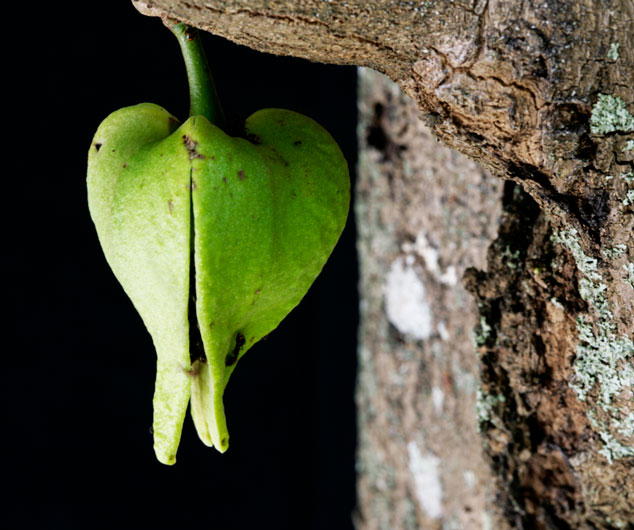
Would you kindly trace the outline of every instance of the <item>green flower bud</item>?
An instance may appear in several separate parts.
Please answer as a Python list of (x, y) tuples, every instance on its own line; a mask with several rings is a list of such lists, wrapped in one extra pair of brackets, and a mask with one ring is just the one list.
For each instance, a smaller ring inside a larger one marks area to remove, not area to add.
[(337, 144), (321, 126), (309, 118), (287, 110), (267, 109), (256, 112), (245, 121), (246, 138), (231, 137), (192, 108), (192, 114), (183, 124), (158, 105), (144, 103), (115, 111), (100, 124), (88, 153), (88, 203), (106, 259), (147, 326), (157, 351), (157, 374), (154, 398), (154, 446), (158, 460), (173, 465), (189, 400), (193, 418), (200, 440), (224, 453), (229, 444), (222, 396), (231, 374), (246, 351), (275, 328), (301, 300), (325, 264), (344, 227), (348, 213), (350, 186), (347, 164)]

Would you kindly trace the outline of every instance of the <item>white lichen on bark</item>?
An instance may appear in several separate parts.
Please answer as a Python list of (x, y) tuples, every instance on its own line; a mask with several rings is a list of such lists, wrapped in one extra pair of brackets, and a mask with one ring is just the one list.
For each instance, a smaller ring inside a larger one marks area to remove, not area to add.
[[(630, 337), (618, 335), (609, 302), (606, 296), (607, 286), (599, 272), (597, 260), (586, 254), (582, 249), (577, 231), (573, 229), (553, 234), (552, 239), (554, 243), (563, 245), (571, 252), (581, 276), (579, 283), (579, 291), (582, 298), (587, 302), (598, 319), (594, 326), (590, 317), (582, 315), (577, 318), (578, 342), (576, 351), (577, 356), (574, 362), (575, 379), (570, 384), (580, 401), (587, 401), (592, 391), (596, 389), (598, 396), (594, 405), (589, 408), (587, 416), (591, 424), (597, 431), (603, 443), (603, 447), (600, 451), (610, 463), (617, 459), (634, 456), (634, 445), (623, 440), (634, 438), (634, 429), (629, 421), (614, 404), (614, 398), (627, 392), (634, 400), (634, 366), (632, 362), (634, 355), (634, 343)], [(604, 255), (621, 257), (623, 248), (616, 247), (603, 250)], [(622, 441), (616, 438), (613, 432), (618, 432), (622, 437)]]

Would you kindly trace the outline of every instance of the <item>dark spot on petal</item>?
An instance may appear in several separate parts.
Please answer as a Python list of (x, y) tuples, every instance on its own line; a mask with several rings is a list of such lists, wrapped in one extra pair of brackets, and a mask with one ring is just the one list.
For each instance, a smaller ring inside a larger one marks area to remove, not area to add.
[(226, 185), (227, 181), (226, 177), (223, 177), (223, 181)]
[(173, 202), (170, 198), (168, 201), (168, 209), (170, 214), (172, 214), (173, 210)]
[(250, 339), (250, 343), (253, 343), (255, 338), (253, 335)]
[(298, 146), (302, 144), (302, 141), (301, 140), (297, 140), (293, 142), (294, 147), (295, 146)]
[(256, 135), (252, 133), (248, 133), (250, 134), (247, 134), (246, 139), (251, 143), (255, 145), (257, 145), (261, 144), (261, 142), (260, 138)]
[(242, 169), (238, 171), (238, 177), (240, 181), (244, 180), (245, 176), (244, 172)]
[(183, 135), (182, 138), (185, 146), (188, 152), (189, 158), (190, 160), (194, 160), (196, 158), (204, 159), (207, 158), (196, 150), (198, 143), (194, 140), (188, 135)]
[(99, 151), (102, 145), (102, 143), (96, 143), (94, 144), (97, 151)]

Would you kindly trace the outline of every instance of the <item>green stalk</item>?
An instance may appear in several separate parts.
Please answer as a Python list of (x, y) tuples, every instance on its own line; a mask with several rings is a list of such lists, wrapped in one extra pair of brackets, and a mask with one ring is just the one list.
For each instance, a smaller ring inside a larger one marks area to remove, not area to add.
[(203, 48), (197, 30), (180, 22), (170, 28), (173, 33), (177, 38), (185, 61), (188, 78), (190, 94), (190, 116), (203, 116), (220, 128), (224, 128), (225, 118)]

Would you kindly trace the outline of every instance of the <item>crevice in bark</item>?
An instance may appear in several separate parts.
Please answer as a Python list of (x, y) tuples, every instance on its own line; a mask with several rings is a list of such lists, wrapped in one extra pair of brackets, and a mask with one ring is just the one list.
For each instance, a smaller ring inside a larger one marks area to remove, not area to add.
[[(486, 412), (480, 423), (488, 453), (499, 481), (498, 500), (504, 507), (506, 519), (521, 529), (595, 528), (598, 521), (605, 521), (603, 514), (596, 511), (588, 501), (586, 487), (578, 477), (578, 468), (570, 462), (591, 448), (596, 440), (582, 406), (568, 384), (574, 374), (571, 367), (577, 336), (575, 315), (588, 311), (587, 304), (580, 299), (576, 284), (576, 268), (569, 255), (558, 250), (551, 242), (553, 227), (534, 201), (516, 184), (512, 189), (507, 183), (504, 196), (504, 211), (498, 236), (488, 252), (488, 272), (471, 269), (464, 274), (467, 287), (476, 297), (481, 317), (490, 331), (486, 340), (479, 344), (482, 366), (481, 406)], [(629, 503), (625, 502), (612, 513), (618, 513), (621, 521), (626, 520)], [(620, 473), (628, 474), (628, 464), (624, 463)], [(558, 272), (553, 271), (553, 262), (558, 262)], [(603, 522), (600, 527), (611, 528)]]

